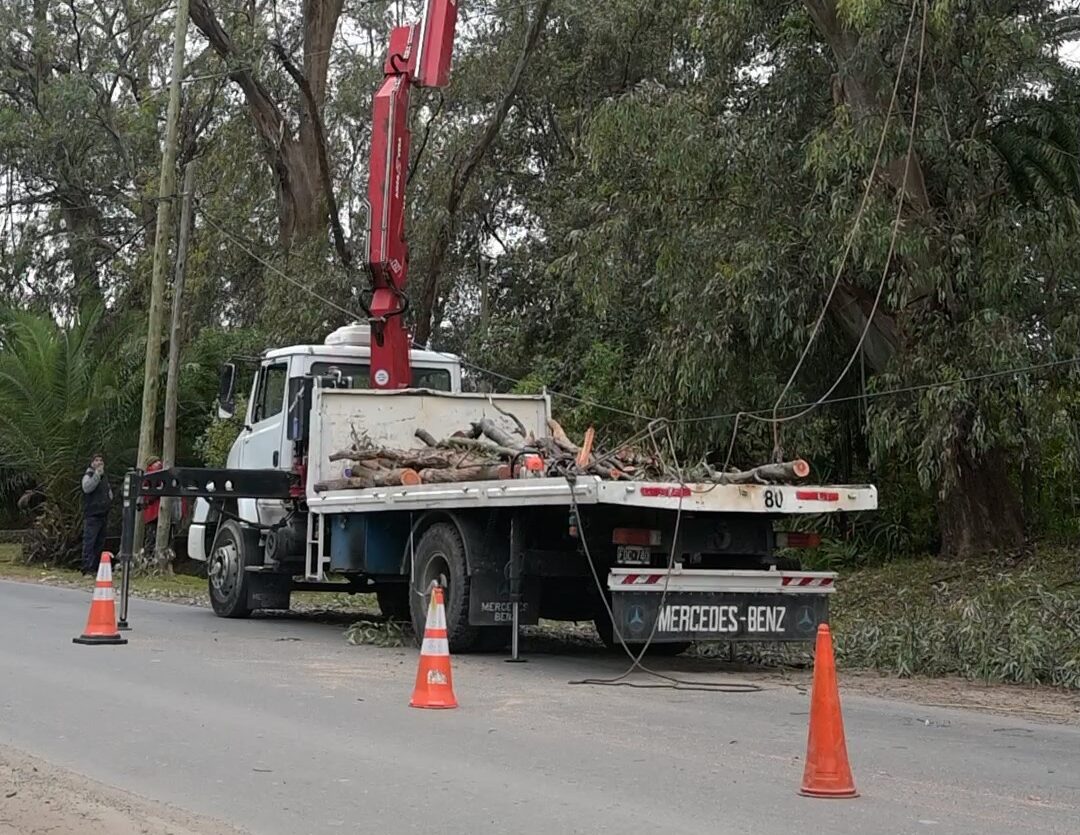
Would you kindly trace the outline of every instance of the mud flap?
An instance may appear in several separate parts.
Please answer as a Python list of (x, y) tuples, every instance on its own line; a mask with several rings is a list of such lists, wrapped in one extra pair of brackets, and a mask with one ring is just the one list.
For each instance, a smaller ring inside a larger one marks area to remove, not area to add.
[(669, 642), (722, 640), (755, 641), (813, 641), (819, 624), (828, 622), (828, 595), (749, 593), (709, 593), (675, 592), (666, 596), (661, 607), (661, 595), (654, 592), (620, 592), (613, 595), (613, 612), (626, 640), (644, 639), (653, 633), (653, 624), (658, 620), (653, 640), (660, 643)]
[[(512, 624), (512, 609), (509, 580), (504, 574), (487, 571), (472, 574), (470, 579), (469, 624), (475, 626), (489, 626), (493, 625), (506, 626)], [(538, 578), (524, 577), (523, 582), (523, 599), (520, 605), (519, 619), (521, 624), (534, 625), (539, 622), (540, 586)]]
[(290, 595), (292, 579), (289, 575), (269, 573), (253, 572), (248, 575), (248, 598), (247, 605), (253, 609), (271, 609), (288, 610), (290, 603)]

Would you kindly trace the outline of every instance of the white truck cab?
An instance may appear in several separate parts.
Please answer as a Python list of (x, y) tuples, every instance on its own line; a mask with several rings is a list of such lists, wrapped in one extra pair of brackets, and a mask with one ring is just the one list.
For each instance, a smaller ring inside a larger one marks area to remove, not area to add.
[[(289, 404), (295, 399), (305, 378), (336, 378), (338, 388), (369, 389), (371, 334), (369, 325), (356, 323), (338, 328), (320, 345), (297, 345), (265, 351), (260, 361), (247, 402), (244, 427), (230, 449), (226, 466), (230, 469), (276, 469), (289, 471), (294, 470), (293, 445), (288, 439)], [(461, 366), (457, 356), (417, 349), (410, 352), (414, 388), (456, 393), (461, 391)], [(211, 544), (207, 539), (207, 523), (210, 511), (210, 504), (202, 498), (196, 500), (187, 542), (188, 554), (191, 559), (205, 561)], [(277, 500), (238, 499), (237, 515), (245, 522), (268, 525), (278, 521), (286, 512), (285, 502)], [(228, 418), (231, 414), (226, 408), (220, 415)], [(232, 397), (223, 397), (222, 402), (230, 401)]]

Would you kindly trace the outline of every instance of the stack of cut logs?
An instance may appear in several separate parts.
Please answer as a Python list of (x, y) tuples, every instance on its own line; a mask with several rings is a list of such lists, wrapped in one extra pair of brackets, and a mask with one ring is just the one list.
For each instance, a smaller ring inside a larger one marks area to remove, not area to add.
[(806, 478), (810, 466), (803, 460), (760, 466), (746, 471), (718, 472), (705, 463), (682, 473), (666, 464), (659, 455), (625, 447), (605, 451), (596, 444), (595, 430), (589, 427), (580, 446), (572, 441), (557, 420), (548, 420), (549, 436), (538, 438), (527, 432), (520, 420), (509, 412), (502, 413), (516, 425), (512, 431), (504, 428), (490, 418), (484, 418), (440, 441), (421, 428), (414, 434), (424, 447), (412, 449), (396, 449), (378, 446), (355, 435), (351, 447), (330, 454), (329, 461), (349, 461), (342, 478), (318, 482), (313, 489), (318, 492), (348, 489), (511, 479), (528, 474), (557, 477), (592, 475), (611, 480), (697, 482), (723, 484), (774, 483)]

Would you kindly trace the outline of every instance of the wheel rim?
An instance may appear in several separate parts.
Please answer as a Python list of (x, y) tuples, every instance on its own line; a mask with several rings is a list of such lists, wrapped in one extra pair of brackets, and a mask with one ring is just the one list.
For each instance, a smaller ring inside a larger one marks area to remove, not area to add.
[(424, 598), (423, 610), (425, 618), (430, 607), (432, 582), (437, 583), (444, 591), (444, 601), (449, 598), (450, 590), (450, 578), (449, 563), (445, 553), (437, 552), (428, 560), (420, 577), (417, 590)]
[(235, 543), (230, 538), (214, 549), (208, 568), (208, 574), (211, 586), (222, 599), (228, 599), (232, 594), (239, 580), (240, 564), (239, 553)]

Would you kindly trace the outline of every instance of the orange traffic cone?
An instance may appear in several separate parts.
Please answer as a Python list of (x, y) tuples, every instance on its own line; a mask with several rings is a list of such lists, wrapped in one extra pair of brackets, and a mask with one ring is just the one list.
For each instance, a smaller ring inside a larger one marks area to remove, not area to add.
[(126, 644), (128, 640), (120, 636), (117, 626), (113, 588), (112, 583), (111, 556), (110, 552), (103, 552), (101, 558), (87, 624), (83, 634), (73, 639), (73, 643), (90, 645), (101, 644)]
[(433, 590), (426, 621), (417, 676), (410, 707), (438, 709), (457, 708), (457, 702), (453, 690), (445, 611), (442, 588), (436, 586)]
[(830, 630), (827, 624), (820, 624), (817, 634), (806, 761), (800, 793), (807, 796), (829, 798), (849, 798), (858, 796), (854, 783), (848, 759)]

